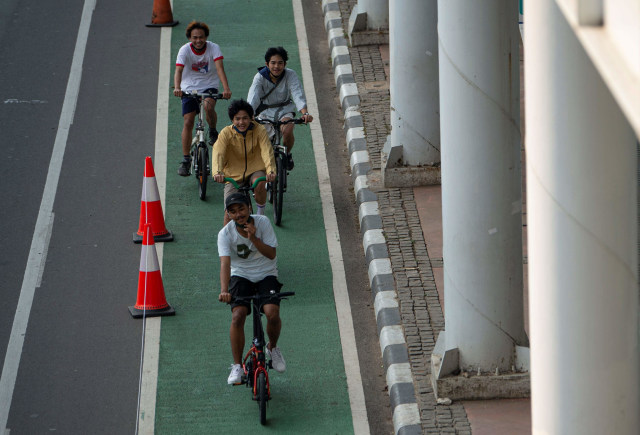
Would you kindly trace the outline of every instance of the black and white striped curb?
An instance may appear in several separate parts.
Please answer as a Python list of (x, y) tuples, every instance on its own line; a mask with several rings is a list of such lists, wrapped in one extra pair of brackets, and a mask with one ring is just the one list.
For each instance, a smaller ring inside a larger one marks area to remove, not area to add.
[(369, 189), (367, 174), (371, 168), (364, 131), (362, 115), (359, 111), (360, 101), (357, 85), (353, 73), (348, 44), (343, 27), (339, 4), (337, 0), (323, 0), (322, 5), (325, 23), (334, 71), (335, 81), (344, 115), (345, 127), (356, 200), (359, 207), (359, 220), (365, 254), (368, 267), (368, 275), (373, 297), (379, 338), (393, 415), (394, 432), (399, 435), (422, 434), (419, 410), (416, 399), (407, 346), (402, 325), (392, 269), (385, 238), (376, 194)]

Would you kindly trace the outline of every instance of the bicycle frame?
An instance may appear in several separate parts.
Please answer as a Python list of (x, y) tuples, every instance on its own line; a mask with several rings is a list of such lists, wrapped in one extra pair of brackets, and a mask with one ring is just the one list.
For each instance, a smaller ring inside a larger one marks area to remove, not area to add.
[(238, 191), (244, 194), (247, 198), (249, 205), (250, 210), (253, 211), (251, 204), (252, 205), (250, 192), (254, 191), (254, 190), (258, 185), (261, 181), (266, 181), (266, 177), (263, 176), (256, 179), (251, 186), (245, 186), (247, 185), (240, 186), (233, 178), (227, 177), (224, 178), (224, 181), (231, 183)]
[(285, 121), (273, 121), (269, 119), (256, 118), (256, 121), (261, 124), (270, 124), (274, 130), (274, 134), (271, 142), (274, 152), (274, 157), (276, 161), (276, 181), (269, 186), (268, 193), (268, 200), (273, 204), (274, 220), (275, 225), (281, 226), (284, 193), (287, 189), (287, 179), (289, 171), (289, 157), (287, 149), (282, 143), (282, 135), (281, 126), (288, 124), (302, 124), (305, 122), (301, 119), (289, 119)]
[[(295, 295), (295, 292), (290, 292), (276, 293), (273, 290), (270, 295), (256, 295), (252, 296), (235, 298), (236, 301), (250, 302), (252, 307), (253, 335), (252, 345), (242, 361), (242, 366), (245, 375), (243, 383), (252, 389), (252, 399), (259, 402), (260, 412), (260, 420), (261, 424), (266, 424), (266, 402), (271, 399), (270, 383), (267, 369), (271, 368), (270, 363), (267, 363), (265, 356), (265, 347), (266, 345), (264, 331), (262, 325), (262, 310), (263, 302), (269, 298), (276, 297), (282, 300), (289, 296)], [(264, 375), (264, 382), (260, 382), (261, 375)]]
[(191, 168), (197, 179), (199, 191), (199, 196), (201, 200), (205, 200), (206, 194), (206, 187), (210, 169), (209, 162), (209, 152), (204, 130), (205, 106), (205, 99), (210, 98), (216, 100), (222, 98), (222, 94), (200, 93), (193, 92), (182, 94), (185, 96), (196, 100), (199, 106), (195, 128), (195, 134), (192, 139), (190, 151), (191, 159)]
[(253, 335), (252, 345), (243, 360), (243, 367), (247, 381), (247, 385), (253, 389), (253, 399), (256, 400), (257, 396), (257, 378), (261, 372), (265, 372), (267, 391), (267, 397), (270, 398), (270, 386), (266, 360), (264, 350), (266, 345), (262, 325), (262, 319), (261, 306), (258, 299), (253, 298), (252, 303)]

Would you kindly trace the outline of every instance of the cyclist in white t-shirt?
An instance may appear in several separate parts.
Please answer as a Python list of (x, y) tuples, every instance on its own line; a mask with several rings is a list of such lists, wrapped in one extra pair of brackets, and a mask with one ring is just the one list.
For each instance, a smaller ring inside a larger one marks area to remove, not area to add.
[[(181, 98), (184, 92), (196, 91), (200, 93), (207, 91), (217, 94), (221, 83), (223, 88), (223, 97), (227, 99), (231, 97), (231, 94), (223, 64), (223, 56), (219, 46), (211, 41), (206, 41), (209, 34), (209, 27), (203, 22), (193, 21), (186, 27), (186, 35), (190, 42), (181, 47), (177, 56), (174, 77), (174, 95)], [(199, 108), (197, 102), (193, 99), (184, 97), (182, 101), (182, 113), (184, 121), (181, 137), (183, 159), (178, 170), (179, 175), (187, 177), (190, 173), (190, 148), (195, 118)], [(217, 120), (215, 109), (216, 100), (207, 97), (204, 105), (206, 118), (209, 128), (209, 137), (212, 144), (217, 140), (218, 133), (216, 128)]]
[[(217, 241), (220, 260), (220, 281), (221, 289), (218, 301), (231, 304), (232, 314), (230, 337), (233, 362), (227, 384), (236, 384), (241, 382), (243, 371), (241, 363), (245, 341), (244, 330), (245, 321), (251, 309), (249, 304), (232, 300), (234, 296), (268, 295), (272, 290), (278, 294), (282, 285), (277, 279), (278, 272), (276, 253), (277, 241), (275, 233), (269, 219), (263, 215), (250, 215), (247, 197), (241, 193), (233, 193), (226, 198), (225, 206), (231, 221), (220, 230)], [(266, 330), (269, 341), (266, 347), (266, 353), (271, 359), (273, 368), (280, 373), (286, 371), (286, 363), (277, 344), (281, 329), (281, 320), (279, 314), (280, 298), (270, 298), (262, 307), (267, 320)]]

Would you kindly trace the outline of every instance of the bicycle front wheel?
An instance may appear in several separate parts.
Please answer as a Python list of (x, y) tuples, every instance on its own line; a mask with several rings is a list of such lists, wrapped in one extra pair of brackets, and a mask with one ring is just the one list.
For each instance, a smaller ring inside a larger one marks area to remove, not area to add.
[(268, 392), (265, 372), (261, 371), (258, 375), (257, 386), (257, 395), (260, 411), (260, 423), (265, 426), (266, 423), (266, 408), (268, 397)]
[(284, 193), (286, 186), (287, 171), (285, 158), (281, 154), (276, 158), (277, 176), (277, 180), (272, 183), (274, 190), (272, 193), (273, 199), (273, 203), (274, 221), (275, 225), (280, 226), (282, 218), (283, 200)]
[(208, 177), (207, 169), (208, 165), (208, 151), (205, 145), (204, 147), (199, 147), (198, 154), (198, 172), (196, 176), (198, 183), (199, 192), (199, 196), (201, 200), (205, 200), (206, 196), (207, 185)]

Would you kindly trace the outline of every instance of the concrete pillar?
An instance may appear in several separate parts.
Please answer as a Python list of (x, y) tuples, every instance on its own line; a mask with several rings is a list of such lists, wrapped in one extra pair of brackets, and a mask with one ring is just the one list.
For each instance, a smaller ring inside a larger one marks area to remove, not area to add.
[[(436, 376), (442, 376), (457, 368), (474, 373), (490, 373), (510, 371), (516, 364), (516, 346), (528, 344), (524, 328), (523, 295), (521, 189), (519, 108), (519, 50), (518, 3), (511, 0), (487, 0), (479, 3), (462, 0), (439, 0), (438, 5), (439, 59), (442, 159), (442, 208), (443, 230), (445, 330), (439, 336), (434, 355), (443, 358), (443, 369)], [(457, 350), (457, 361), (447, 361), (447, 355)]]
[[(352, 46), (365, 45), (373, 45), (388, 44), (389, 14), (389, 0), (358, 0), (351, 13), (349, 20), (349, 37)], [(395, 2), (400, 2), (404, 0), (395, 0)]]
[[(432, 166), (440, 163), (440, 124), (438, 64), (437, 0), (403, 0), (391, 2), (389, 14), (390, 33), (389, 37), (390, 47), (390, 77), (391, 123), (392, 128), (390, 138), (392, 147), (402, 146), (402, 165), (427, 165)], [(398, 162), (388, 160), (388, 165), (395, 166)]]
[(637, 434), (640, 426), (640, 368), (638, 318), (638, 250), (637, 142), (630, 126), (585, 52), (554, 0), (525, 1), (525, 14), (529, 31), (525, 33), (526, 58), (527, 188), (529, 293), (531, 347), (532, 433), (565, 434)]
[[(389, 0), (358, 0), (358, 1), (352, 12), (359, 14), (365, 14), (365, 22), (364, 27), (356, 30), (362, 30), (366, 29), (370, 30), (389, 29)], [(396, 0), (396, 3), (403, 1), (401, 0)]]

